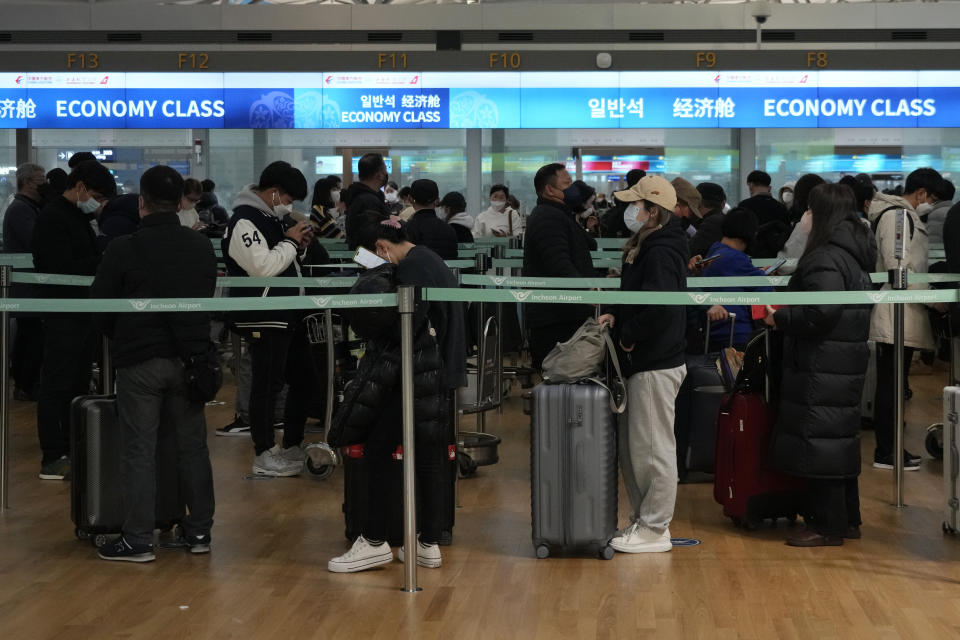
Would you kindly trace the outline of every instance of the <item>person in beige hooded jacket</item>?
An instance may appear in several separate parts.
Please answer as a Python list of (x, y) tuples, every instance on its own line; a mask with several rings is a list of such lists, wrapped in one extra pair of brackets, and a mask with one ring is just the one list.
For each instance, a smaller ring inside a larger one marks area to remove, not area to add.
[[(907, 240), (902, 263), (911, 274), (928, 272), (928, 232), (916, 211), (919, 206), (932, 198), (933, 191), (942, 179), (938, 172), (929, 168), (920, 168), (907, 175), (903, 197), (878, 193), (873, 199), (868, 216), (875, 233), (878, 249), (876, 271), (886, 272), (897, 267), (895, 248), (897, 210), (905, 209), (908, 219), (906, 223)], [(877, 380), (874, 421), (876, 440), (874, 468), (893, 469), (895, 376), (894, 363), (894, 306), (890, 304), (876, 304), (871, 315), (870, 339), (877, 343)], [(934, 340), (926, 307), (922, 304), (906, 304), (904, 314), (905, 362), (910, 363), (914, 349), (929, 350), (934, 348)], [(904, 451), (905, 470), (919, 469), (919, 457)], [(909, 289), (925, 289), (929, 286), (924, 283), (910, 283)], [(883, 290), (891, 290), (891, 284), (884, 284)]]

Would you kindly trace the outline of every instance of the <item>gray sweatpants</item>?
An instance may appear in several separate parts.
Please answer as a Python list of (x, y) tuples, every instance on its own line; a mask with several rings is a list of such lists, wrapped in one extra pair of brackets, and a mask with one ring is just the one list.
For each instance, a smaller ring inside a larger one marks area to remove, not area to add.
[(635, 373), (627, 381), (628, 400), (626, 412), (619, 417), (619, 454), (621, 470), (633, 512), (632, 520), (657, 533), (663, 533), (670, 525), (674, 513), (678, 479), (675, 436), (673, 432), (675, 404), (680, 386), (686, 375), (686, 367), (682, 365), (676, 368)]

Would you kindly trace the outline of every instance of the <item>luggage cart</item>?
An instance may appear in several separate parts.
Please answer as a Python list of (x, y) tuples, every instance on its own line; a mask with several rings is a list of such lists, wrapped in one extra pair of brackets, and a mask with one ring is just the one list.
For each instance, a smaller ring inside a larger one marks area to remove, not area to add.
[(343, 328), (339, 316), (335, 327), (333, 311), (328, 309), (320, 313), (308, 315), (304, 319), (308, 340), (311, 346), (326, 346), (326, 398), (321, 441), (307, 444), (304, 448), (306, 454), (305, 469), (311, 475), (319, 479), (327, 479), (340, 463), (340, 457), (336, 449), (327, 444), (326, 440), (332, 423), (336, 384), (336, 345), (344, 342)]
[[(501, 441), (499, 437), (486, 433), (485, 412), (500, 408), (502, 400), (503, 389), (499, 335), (499, 326), (495, 316), (490, 316), (486, 321), (480, 336), (476, 366), (467, 372), (468, 386), (458, 389), (456, 396), (457, 461), (461, 476), (472, 476), (478, 467), (498, 463), (498, 447)], [(477, 417), (475, 431), (460, 431), (460, 416), (474, 413)]]

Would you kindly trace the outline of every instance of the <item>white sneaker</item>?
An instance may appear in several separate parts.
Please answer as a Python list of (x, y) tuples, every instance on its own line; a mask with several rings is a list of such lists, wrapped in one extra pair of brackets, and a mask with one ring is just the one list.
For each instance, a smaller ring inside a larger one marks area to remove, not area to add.
[(373, 545), (361, 535), (355, 541), (349, 551), (342, 555), (331, 559), (328, 563), (328, 571), (338, 573), (347, 573), (361, 571), (392, 562), (394, 557), (391, 549), (388, 543), (384, 541), (377, 545)]
[(299, 446), (293, 446), (281, 449), (280, 454), (283, 458), (283, 459), (291, 462), (295, 462), (301, 465), (305, 462), (306, 456), (305, 450)]
[(622, 535), (615, 536), (610, 542), (610, 546), (618, 552), (629, 553), (665, 552), (672, 550), (671, 536), (668, 528), (661, 534), (655, 533), (637, 522), (625, 530)]
[(302, 463), (294, 462), (285, 459), (282, 454), (279, 446), (275, 445), (274, 447), (256, 456), (253, 463), (252, 468), (254, 474), (261, 475), (279, 477), (288, 477), (298, 475), (302, 469)]
[[(425, 544), (419, 541), (418, 535), (417, 552), (417, 565), (428, 568), (440, 568), (442, 563), (441, 553), (438, 544)], [(402, 545), (397, 556), (400, 563), (404, 562), (404, 548)]]

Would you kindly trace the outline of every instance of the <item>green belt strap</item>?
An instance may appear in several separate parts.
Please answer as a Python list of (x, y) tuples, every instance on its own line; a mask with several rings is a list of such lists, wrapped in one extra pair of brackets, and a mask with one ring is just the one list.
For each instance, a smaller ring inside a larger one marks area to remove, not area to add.
[(389, 307), (397, 305), (395, 294), (356, 295), (291, 296), (277, 297), (158, 299), (78, 299), (54, 300), (25, 298), (0, 300), (0, 311), (15, 312), (80, 312), (84, 313), (129, 312), (182, 312), (260, 310), (274, 311), (292, 309), (306, 310), (352, 308)]

